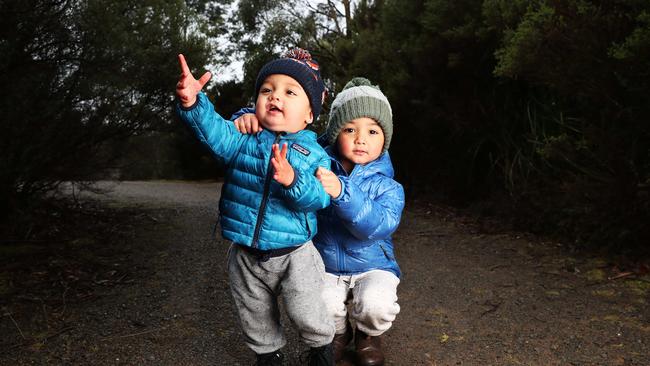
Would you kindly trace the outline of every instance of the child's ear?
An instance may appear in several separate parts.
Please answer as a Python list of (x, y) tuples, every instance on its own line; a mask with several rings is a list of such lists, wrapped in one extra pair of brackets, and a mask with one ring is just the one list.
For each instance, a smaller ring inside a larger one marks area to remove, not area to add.
[(305, 122), (308, 124), (314, 123), (313, 122), (313, 112), (310, 110), (308, 114), (308, 117), (307, 117)]

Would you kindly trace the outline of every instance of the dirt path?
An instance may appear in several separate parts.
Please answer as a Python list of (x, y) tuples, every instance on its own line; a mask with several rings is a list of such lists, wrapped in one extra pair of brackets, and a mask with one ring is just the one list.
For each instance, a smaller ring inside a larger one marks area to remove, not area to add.
[[(251, 365), (254, 356), (243, 344), (232, 307), (224, 263), (227, 245), (211, 236), (216, 215), (219, 187), (215, 183), (130, 182), (115, 186), (113, 192), (101, 198), (115, 218), (114, 236), (82, 238), (48, 249), (32, 247), (5, 255), (8, 263), (0, 273), (0, 365), (64, 364), (75, 365)], [(634, 276), (608, 280), (617, 273), (602, 259), (568, 256), (556, 244), (517, 233), (485, 234), (463, 223), (464, 219), (417, 202), (410, 203), (395, 238), (397, 256), (404, 274), (397, 294), (402, 309), (393, 328), (383, 337), (390, 365), (650, 365), (650, 278)], [(291, 330), (288, 350), (292, 364), (298, 365), (302, 347)]]

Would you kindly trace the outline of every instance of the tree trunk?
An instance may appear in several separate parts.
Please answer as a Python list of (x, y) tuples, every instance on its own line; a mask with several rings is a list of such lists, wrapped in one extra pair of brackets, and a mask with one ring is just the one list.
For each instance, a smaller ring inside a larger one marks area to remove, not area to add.
[(344, 6), (345, 16), (345, 36), (349, 38), (351, 34), (350, 30), (351, 20), (351, 13), (350, 0), (342, 0)]

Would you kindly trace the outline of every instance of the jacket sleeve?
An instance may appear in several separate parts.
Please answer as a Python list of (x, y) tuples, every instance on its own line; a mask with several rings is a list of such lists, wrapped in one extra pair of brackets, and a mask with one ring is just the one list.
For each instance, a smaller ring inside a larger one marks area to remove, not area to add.
[(255, 108), (251, 108), (245, 107), (243, 108), (242, 108), (233, 114), (230, 119), (232, 121), (236, 120), (236, 119), (245, 114), (255, 114)]
[(202, 143), (209, 148), (214, 155), (228, 164), (233, 156), (235, 156), (239, 147), (242, 143), (244, 135), (238, 132), (233, 124), (222, 118), (214, 109), (214, 107), (205, 94), (201, 92), (197, 96), (197, 100), (195, 104), (185, 109), (180, 103), (176, 103), (176, 111), (181, 120), (187, 124)]
[(387, 179), (390, 183), (385, 190), (381, 191), (379, 195), (373, 199), (346, 176), (338, 176), (342, 183), (342, 192), (340, 196), (332, 200), (332, 205), (338, 216), (349, 231), (359, 240), (369, 240), (386, 239), (398, 228), (405, 202), (403, 187), (392, 179)]
[(325, 191), (322, 185), (315, 175), (317, 168), (321, 166), (330, 170), (330, 158), (324, 151), (317, 164), (309, 171), (299, 171), (294, 169), (295, 176), (294, 181), (291, 185), (283, 190), (283, 194), (286, 201), (296, 210), (305, 212), (316, 211), (327, 207), (330, 203), (330, 197)]

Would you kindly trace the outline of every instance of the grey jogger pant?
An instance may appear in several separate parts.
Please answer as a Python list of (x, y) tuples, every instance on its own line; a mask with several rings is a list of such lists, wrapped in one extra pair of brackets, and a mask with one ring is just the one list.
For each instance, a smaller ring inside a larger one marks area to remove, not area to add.
[(321, 256), (310, 241), (290, 253), (262, 261), (241, 249), (238, 245), (232, 244), (228, 256), (228, 268), (231, 291), (247, 345), (257, 354), (273, 352), (287, 344), (280, 321), (280, 311), (278, 305), (278, 296), (281, 295), (288, 317), (296, 327), (302, 341), (311, 347), (319, 347), (331, 343), (335, 332), (333, 321), (328, 315), (322, 297), (325, 271)]

